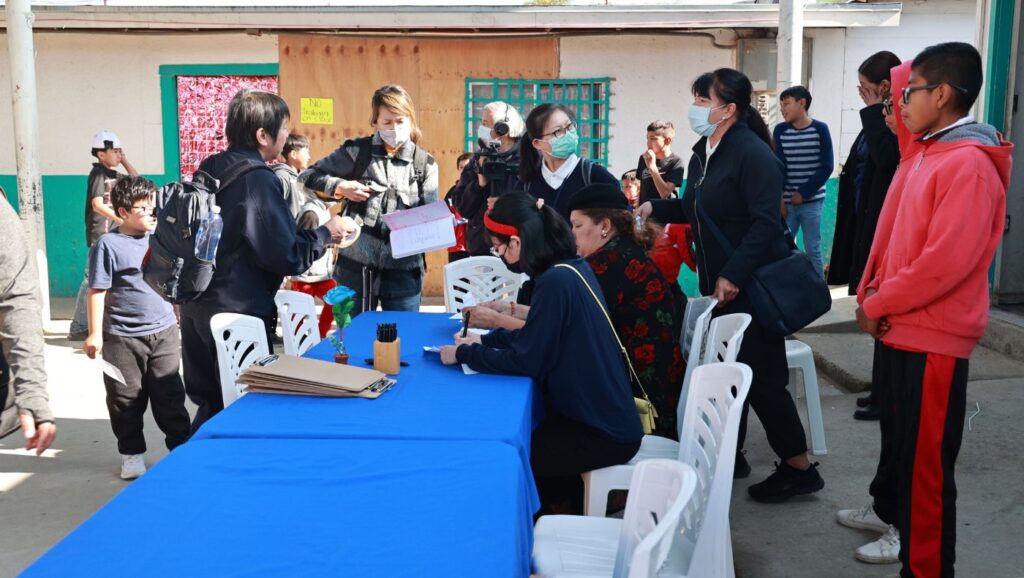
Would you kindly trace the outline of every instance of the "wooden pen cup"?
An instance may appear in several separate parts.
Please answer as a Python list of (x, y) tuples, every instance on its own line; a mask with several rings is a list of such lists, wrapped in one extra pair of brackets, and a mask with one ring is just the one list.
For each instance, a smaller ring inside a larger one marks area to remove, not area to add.
[(400, 369), (400, 338), (396, 338), (395, 342), (386, 342), (374, 341), (374, 369), (388, 375), (395, 375), (399, 373)]

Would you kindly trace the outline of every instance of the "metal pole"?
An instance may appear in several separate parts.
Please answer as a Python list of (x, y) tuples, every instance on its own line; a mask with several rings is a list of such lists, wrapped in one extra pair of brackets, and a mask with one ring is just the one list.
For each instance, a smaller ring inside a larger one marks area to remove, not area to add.
[(780, 0), (779, 17), (777, 40), (777, 78), (776, 83), (777, 91), (781, 92), (787, 88), (802, 83), (803, 25), (803, 12), (804, 4), (803, 0)]
[(7, 0), (6, 5), (6, 22), (11, 75), (14, 134), (16, 153), (19, 212), (30, 246), (35, 248), (38, 269), (43, 321), (44, 327), (50, 323), (50, 306), (42, 189), (38, 157), (38, 143), (39, 137), (36, 80), (32, 29), (33, 17), (29, 0)]

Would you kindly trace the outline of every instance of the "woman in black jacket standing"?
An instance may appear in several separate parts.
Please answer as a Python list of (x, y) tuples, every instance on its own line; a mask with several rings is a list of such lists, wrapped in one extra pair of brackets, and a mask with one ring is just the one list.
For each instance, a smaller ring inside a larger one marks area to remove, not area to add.
[[(771, 149), (771, 137), (763, 120), (751, 105), (752, 87), (748, 78), (739, 71), (723, 68), (699, 76), (692, 85), (694, 100), (689, 112), (690, 126), (701, 138), (694, 147), (688, 172), (690, 176), (682, 200), (668, 199), (646, 203), (637, 210), (643, 218), (651, 216), (664, 223), (689, 223), (694, 230), (701, 295), (714, 295), (720, 301), (715, 316), (743, 312), (755, 317), (746, 332), (737, 360), (750, 366), (755, 376), (747, 401), (763, 423), (770, 445), (781, 460), (775, 472), (764, 481), (747, 488), (753, 500), (778, 503), (794, 496), (818, 491), (825, 485), (814, 464), (809, 461), (804, 430), (792, 397), (787, 390), (788, 376), (784, 336), (765, 333), (743, 288), (758, 267), (785, 257), (790, 250), (780, 209), (784, 178), (783, 168)], [(708, 226), (716, 226), (735, 249), (731, 253), (719, 245)], [(749, 475), (750, 468), (742, 454), (737, 452), (736, 478)], [(746, 427), (745, 411), (737, 447), (742, 448)]]
[(890, 70), (901, 63), (896, 55), (887, 51), (880, 51), (867, 58), (858, 69), (859, 85), (858, 89), (865, 106), (860, 111), (862, 130), (854, 141), (840, 175), (836, 226), (827, 281), (830, 285), (849, 284), (849, 295), (855, 295), (865, 266), (879, 216), (888, 189), (900, 160), (899, 146), (896, 137), (886, 126), (883, 113), (883, 98), (891, 93)]

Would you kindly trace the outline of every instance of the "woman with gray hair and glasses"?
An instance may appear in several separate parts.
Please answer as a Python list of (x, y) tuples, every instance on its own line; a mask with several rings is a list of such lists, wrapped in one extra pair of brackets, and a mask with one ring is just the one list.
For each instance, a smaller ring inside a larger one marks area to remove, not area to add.
[(518, 168), (520, 163), (519, 142), (525, 131), (525, 122), (517, 110), (504, 101), (494, 101), (484, 107), (477, 130), (479, 150), (464, 168), (458, 183), (451, 193), (453, 204), (467, 222), (466, 239), (467, 249), (471, 256), (489, 255), (490, 245), (485, 234), (483, 219), (485, 213), (492, 208), (497, 198), (503, 194), (518, 189)]

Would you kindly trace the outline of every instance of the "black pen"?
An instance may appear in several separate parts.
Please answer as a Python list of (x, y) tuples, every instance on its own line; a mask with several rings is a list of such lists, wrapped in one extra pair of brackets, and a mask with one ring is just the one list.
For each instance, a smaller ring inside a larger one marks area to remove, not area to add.
[(466, 311), (463, 318), (464, 324), (462, 335), (463, 339), (467, 337), (471, 313), (471, 311)]

